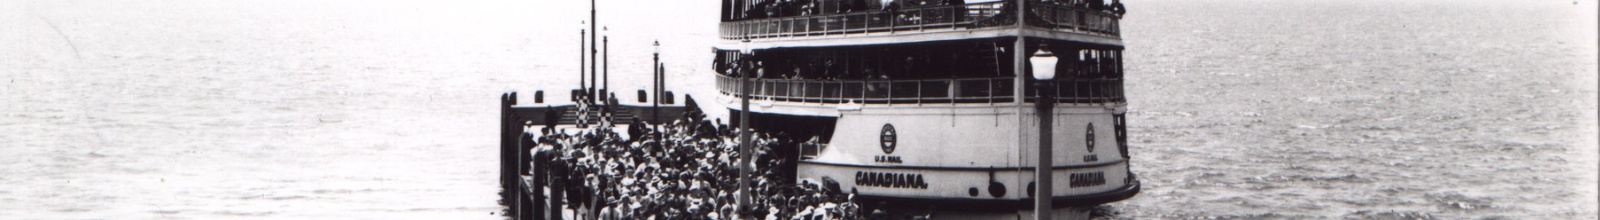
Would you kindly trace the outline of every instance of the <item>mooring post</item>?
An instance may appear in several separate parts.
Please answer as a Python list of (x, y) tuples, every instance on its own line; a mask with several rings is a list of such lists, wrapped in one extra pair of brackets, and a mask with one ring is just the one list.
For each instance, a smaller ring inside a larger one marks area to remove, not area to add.
[(518, 149), (518, 163), (520, 167), (517, 180), (519, 209), (517, 212), (518, 219), (532, 219), (542, 213), (537, 207), (539, 196), (530, 194), (537, 194), (540, 192), (536, 184), (529, 184), (521, 178), (521, 175), (530, 175), (533, 168), (530, 163), (533, 161), (532, 148), (537, 145), (534, 135), (524, 131), (519, 139), (521, 144)]
[(551, 157), (549, 151), (533, 151), (533, 159), (532, 163), (536, 165), (532, 167), (532, 186), (533, 200), (531, 218), (521, 218), (524, 219), (545, 219), (548, 208), (548, 204), (547, 199), (549, 199), (544, 193), (543, 189), (547, 186), (549, 161)]
[(516, 177), (514, 169), (515, 154), (514, 149), (516, 140), (513, 132), (517, 126), (512, 113), (512, 108), (516, 103), (516, 92), (502, 94), (501, 146), (501, 168), (501, 182), (502, 186), (501, 195), (501, 203), (507, 206), (507, 211), (516, 211), (517, 197), (515, 195), (520, 187), (513, 184)]
[[(514, 155), (520, 153), (520, 150), (513, 149), (513, 164), (514, 172), (512, 176), (512, 189), (515, 189), (512, 195), (513, 201), (508, 202), (509, 212), (513, 217), (522, 218), (525, 214), (525, 209), (526, 191), (520, 183), (520, 175), (516, 175), (517, 170), (521, 170), (522, 167), (516, 165), (516, 161), (520, 161), (523, 157)], [(519, 135), (516, 139), (515, 147), (520, 148), (526, 144), (522, 141), (524, 136)]]
[(551, 196), (549, 200), (550, 204), (550, 212), (549, 219), (558, 220), (562, 220), (567, 197), (566, 190), (566, 183), (570, 167), (566, 166), (565, 161), (558, 161), (556, 158), (549, 162), (550, 168), (550, 177), (549, 179)]
[(499, 157), (500, 161), (500, 169), (499, 178), (501, 186), (501, 199), (500, 203), (504, 204), (509, 203), (509, 194), (512, 191), (506, 186), (508, 181), (506, 177), (508, 172), (507, 168), (509, 161), (505, 159), (508, 155), (507, 150), (508, 149), (506, 137), (506, 124), (509, 123), (508, 114), (509, 116), (508, 101), (509, 93), (503, 93), (500, 98), (501, 116), (500, 124), (501, 128), (500, 146), (499, 147), (500, 153)]

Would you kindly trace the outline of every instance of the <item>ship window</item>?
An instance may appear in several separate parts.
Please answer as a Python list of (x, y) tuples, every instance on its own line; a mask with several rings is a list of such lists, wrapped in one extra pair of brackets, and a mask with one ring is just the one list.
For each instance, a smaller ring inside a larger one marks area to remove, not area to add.
[[(1017, 86), (1023, 86), (1026, 96), (1033, 96), (1035, 91), (1028, 88), (1030, 84), (1015, 85), (1012, 57), (1005, 39), (973, 42), (933, 42), (897, 45), (852, 46), (817, 48), (776, 48), (760, 50), (755, 55), (741, 60), (737, 51), (719, 50), (714, 65), (720, 65), (724, 74), (717, 84), (723, 94), (738, 94), (735, 73), (762, 72), (759, 83), (753, 83), (752, 96), (792, 102), (842, 103), (851, 101), (873, 103), (1010, 102)], [(1050, 45), (1062, 56), (1058, 69), (1056, 93), (1063, 102), (1091, 103), (1122, 100), (1121, 60), (1120, 48), (1108, 48), (1089, 45), (1063, 43)], [(758, 69), (749, 69), (757, 60), (761, 63)], [(734, 66), (742, 63), (748, 63), (745, 68)], [(659, 100), (665, 104), (675, 100)]]

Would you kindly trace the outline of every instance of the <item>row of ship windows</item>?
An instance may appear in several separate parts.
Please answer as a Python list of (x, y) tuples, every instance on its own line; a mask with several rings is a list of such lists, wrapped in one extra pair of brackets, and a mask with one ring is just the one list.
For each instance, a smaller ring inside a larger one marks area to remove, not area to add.
[[(987, 103), (1013, 102), (1014, 77), (997, 78), (945, 79), (937, 80), (881, 80), (847, 81), (779, 80), (749, 80), (747, 84), (751, 98), (757, 99), (792, 102), (837, 103)], [(1112, 103), (1125, 101), (1124, 90), (1121, 79), (1071, 79), (1054, 81), (1058, 102), (1069, 103)], [(718, 76), (718, 88), (723, 94), (732, 95), (746, 94), (739, 90), (739, 79), (727, 76)], [(1030, 84), (1024, 86), (1025, 96), (1028, 102), (1035, 98), (1038, 91)]]

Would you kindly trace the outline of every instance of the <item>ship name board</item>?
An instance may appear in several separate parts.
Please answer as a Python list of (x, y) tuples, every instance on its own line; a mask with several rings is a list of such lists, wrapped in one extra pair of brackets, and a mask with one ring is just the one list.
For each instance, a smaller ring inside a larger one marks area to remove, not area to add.
[(1071, 173), (1070, 178), (1069, 185), (1071, 188), (1088, 187), (1103, 185), (1106, 183), (1105, 176), (1103, 172), (1087, 172), (1083, 173)]
[(858, 171), (855, 175), (855, 184), (861, 186), (867, 186), (893, 188), (924, 189), (928, 189), (928, 184), (924, 180), (922, 174), (900, 173), (876, 172), (870, 172)]

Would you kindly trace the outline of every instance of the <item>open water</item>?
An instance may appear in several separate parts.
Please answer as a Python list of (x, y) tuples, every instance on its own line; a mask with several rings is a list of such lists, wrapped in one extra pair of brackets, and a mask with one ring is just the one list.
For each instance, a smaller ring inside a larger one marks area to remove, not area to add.
[(1114, 206), (1125, 216), (1144, 218), (1278, 218), (1594, 219), (1596, 206), (1595, 77), (1595, 4), (1589, 1), (1185, 1), (1141, 2), (1124, 23), (1128, 57), (1129, 131), (1136, 171), (1146, 185), (1142, 195)]
[[(452, 1), (0, 1), (0, 122), (0, 219), (498, 219), (496, 172), (497, 98), (502, 91), (569, 90), (576, 82), (577, 30), (589, 7), (573, 1), (456, 2)], [(1123, 24), (1126, 45), (1133, 168), (1146, 185), (1139, 197), (1100, 207), (1113, 218), (1146, 219), (1234, 218), (1253, 219), (1353, 218), (1516, 219), (1594, 219), (1597, 213), (1595, 1), (1444, 0), (1440, 1), (1368, 0), (1186, 0), (1182, 1), (1126, 1), (1131, 12)], [(660, 39), (672, 89), (710, 98), (708, 68), (715, 29), (716, 1), (603, 1), (600, 19), (612, 39), (614, 91), (648, 86), (649, 41)]]

